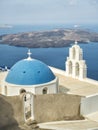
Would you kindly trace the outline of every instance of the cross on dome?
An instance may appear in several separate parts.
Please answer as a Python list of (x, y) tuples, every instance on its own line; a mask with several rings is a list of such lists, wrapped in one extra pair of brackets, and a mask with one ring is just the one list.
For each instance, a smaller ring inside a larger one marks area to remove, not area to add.
[(28, 58), (26, 59), (31, 60), (32, 59), (31, 56), (32, 54), (29, 48), (27, 54), (28, 54)]

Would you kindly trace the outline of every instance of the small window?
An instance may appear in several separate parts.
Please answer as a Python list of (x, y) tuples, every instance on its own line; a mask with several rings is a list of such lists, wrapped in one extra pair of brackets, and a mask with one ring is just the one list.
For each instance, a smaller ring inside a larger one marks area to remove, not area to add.
[(40, 73), (40, 71), (37, 72)]
[(23, 73), (26, 73), (26, 71), (23, 71)]
[(20, 92), (20, 94), (25, 93), (27, 91), (25, 89), (21, 89)]
[(47, 94), (47, 90), (49, 89), (45, 88), (43, 90), (43, 94)]

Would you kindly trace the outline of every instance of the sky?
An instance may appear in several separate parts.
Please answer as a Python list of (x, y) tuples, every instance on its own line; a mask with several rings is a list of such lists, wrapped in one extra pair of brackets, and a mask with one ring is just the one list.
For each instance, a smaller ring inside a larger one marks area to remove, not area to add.
[(98, 0), (0, 0), (0, 24), (55, 24), (59, 23), (63, 24), (70, 23), (78, 24), (83, 23), (98, 23)]

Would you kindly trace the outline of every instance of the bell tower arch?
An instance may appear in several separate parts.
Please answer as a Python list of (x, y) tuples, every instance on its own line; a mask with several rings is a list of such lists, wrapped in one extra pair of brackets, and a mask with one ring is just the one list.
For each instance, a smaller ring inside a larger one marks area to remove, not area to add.
[(85, 61), (84, 59), (83, 61), (83, 52), (82, 47), (81, 49), (77, 42), (76, 40), (75, 43), (69, 50), (69, 57), (67, 57), (66, 66), (66, 75), (74, 78), (81, 79), (88, 77), (87, 76), (87, 67)]

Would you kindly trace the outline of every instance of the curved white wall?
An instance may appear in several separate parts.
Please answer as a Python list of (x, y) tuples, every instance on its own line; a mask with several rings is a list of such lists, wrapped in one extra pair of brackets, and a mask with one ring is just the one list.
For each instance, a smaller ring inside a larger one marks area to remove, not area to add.
[(8, 96), (12, 96), (19, 95), (20, 94), (20, 90), (23, 89), (27, 92), (30, 92), (34, 94), (43, 94), (43, 89), (46, 88), (47, 88), (47, 94), (53, 93), (57, 93), (58, 91), (58, 81), (57, 76), (53, 81), (43, 84), (35, 85), (26, 86), (28, 85), (24, 86), (26, 85), (20, 85), (10, 84), (6, 82), (3, 82), (2, 87), (2, 92), (0, 92), (4, 95)]

